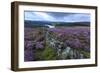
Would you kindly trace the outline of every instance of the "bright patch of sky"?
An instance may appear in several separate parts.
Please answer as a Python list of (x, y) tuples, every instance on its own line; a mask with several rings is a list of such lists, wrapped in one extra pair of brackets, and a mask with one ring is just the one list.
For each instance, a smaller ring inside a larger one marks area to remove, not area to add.
[(58, 22), (90, 22), (90, 14), (84, 13), (67, 13), (53, 12), (41, 12), (29, 11), (25, 11), (24, 15), (25, 13), (25, 20), (38, 21), (45, 21)]

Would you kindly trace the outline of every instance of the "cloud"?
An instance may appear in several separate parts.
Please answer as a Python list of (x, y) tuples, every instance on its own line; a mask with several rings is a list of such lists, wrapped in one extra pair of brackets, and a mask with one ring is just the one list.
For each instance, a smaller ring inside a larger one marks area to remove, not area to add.
[(54, 17), (51, 16), (46, 13), (42, 12), (34, 12), (32, 13), (43, 20), (49, 21), (50, 20), (54, 20)]
[(54, 17), (51, 16), (46, 13), (42, 12), (27, 12), (26, 10), (25, 15), (25, 20), (29, 20), (38, 21), (45, 21), (54, 20)]
[(88, 14), (73, 14), (71, 15), (70, 15), (66, 17), (64, 17), (64, 19), (67, 23), (67, 21), (70, 22), (85, 22), (83, 21), (88, 22), (90, 21), (90, 15)]
[(26, 11), (25, 14), (25, 20), (39, 21), (47, 21), (60, 22), (77, 22), (88, 21), (89, 23), (90, 19), (90, 15), (85, 13), (66, 13), (52, 12), (30, 12)]

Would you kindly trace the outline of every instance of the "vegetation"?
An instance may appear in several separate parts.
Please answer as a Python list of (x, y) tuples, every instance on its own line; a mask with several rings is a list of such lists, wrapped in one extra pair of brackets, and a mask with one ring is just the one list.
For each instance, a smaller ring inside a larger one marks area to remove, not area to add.
[(56, 58), (56, 54), (54, 50), (55, 49), (49, 48), (51, 47), (46, 46), (45, 50), (43, 52), (43, 59), (46, 60), (55, 60)]
[[(25, 36), (24, 40), (25, 40), (24, 46), (25, 48), (25, 52), (24, 57), (25, 55), (25, 61), (35, 61), (52, 60), (58, 60), (58, 59), (60, 60), (65, 59), (63, 60), (68, 59), (83, 59), (90, 58), (90, 28), (88, 26), (84, 27), (77, 26), (73, 27), (65, 27), (61, 26), (59, 27), (55, 25), (57, 24), (53, 23), (55, 24), (51, 24), (56, 26), (55, 28), (47, 28), (45, 29), (41, 27), (33, 28), (25, 28)], [(57, 25), (59, 24), (58, 22)]]

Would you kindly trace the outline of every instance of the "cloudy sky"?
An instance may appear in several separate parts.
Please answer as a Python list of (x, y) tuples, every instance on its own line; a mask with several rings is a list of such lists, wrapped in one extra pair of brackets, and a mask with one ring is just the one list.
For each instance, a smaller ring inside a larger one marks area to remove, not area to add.
[(25, 19), (24, 17), (25, 20), (38, 21), (46, 21), (59, 22), (89, 22), (90, 20), (90, 14), (82, 13), (67, 13), (53, 12), (41, 12), (29, 11), (25, 11), (24, 13), (25, 17), (24, 15)]

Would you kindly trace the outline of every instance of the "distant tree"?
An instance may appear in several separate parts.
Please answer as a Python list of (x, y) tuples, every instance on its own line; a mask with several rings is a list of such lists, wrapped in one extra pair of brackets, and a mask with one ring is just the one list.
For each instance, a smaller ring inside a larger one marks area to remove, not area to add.
[(57, 23), (52, 23), (53, 26), (59, 25), (59, 22), (55, 22)]

